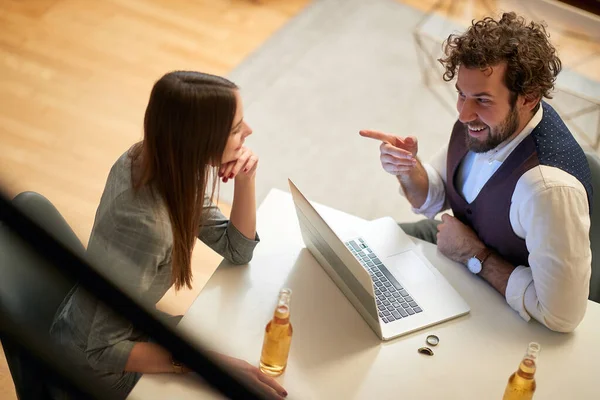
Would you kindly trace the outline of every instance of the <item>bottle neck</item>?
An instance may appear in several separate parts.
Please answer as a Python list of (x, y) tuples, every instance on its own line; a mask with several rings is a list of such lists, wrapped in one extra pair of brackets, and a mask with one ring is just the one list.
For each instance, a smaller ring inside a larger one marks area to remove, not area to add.
[(279, 325), (288, 324), (289, 322), (290, 313), (289, 310), (289, 306), (283, 305), (278, 305), (278, 306), (275, 311), (273, 319), (274, 323), (278, 324)]
[(517, 374), (521, 378), (529, 380), (534, 379), (534, 377), (536, 370), (536, 365), (534, 360), (526, 356), (521, 362), (518, 369)]
[(539, 344), (535, 342), (531, 342), (528, 346), (527, 351), (522, 360), (519, 366), (519, 370), (517, 372), (518, 376), (524, 379), (533, 380), (536, 370), (536, 366), (539, 353), (541, 349)]
[(279, 325), (288, 324), (290, 315), (290, 306), (291, 290), (287, 289), (282, 289), (279, 295), (277, 305), (274, 313), (273, 322)]

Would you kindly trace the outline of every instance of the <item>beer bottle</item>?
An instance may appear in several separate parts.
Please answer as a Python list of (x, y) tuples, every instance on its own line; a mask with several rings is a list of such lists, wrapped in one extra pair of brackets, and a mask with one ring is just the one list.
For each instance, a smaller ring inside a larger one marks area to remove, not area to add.
[(517, 371), (510, 376), (503, 398), (503, 400), (528, 400), (532, 399), (536, 388), (535, 376), (538, 355), (541, 349), (540, 344), (533, 342), (528, 345), (527, 351), (522, 360)]
[(270, 376), (278, 376), (282, 374), (286, 368), (293, 331), (290, 321), (290, 307), (291, 289), (282, 289), (279, 294), (277, 305), (275, 309), (274, 315), (270, 322), (266, 325), (263, 345), (259, 368), (264, 373)]

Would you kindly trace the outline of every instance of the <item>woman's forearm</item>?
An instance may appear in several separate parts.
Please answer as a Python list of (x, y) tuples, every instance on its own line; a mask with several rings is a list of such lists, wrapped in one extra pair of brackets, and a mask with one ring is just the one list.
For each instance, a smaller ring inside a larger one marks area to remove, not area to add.
[(255, 187), (255, 178), (253, 177), (247, 179), (235, 179), (234, 196), (230, 217), (230, 221), (243, 235), (249, 239), (254, 240), (256, 235), (256, 210)]
[(125, 371), (129, 372), (150, 373), (162, 373), (175, 372), (171, 361), (171, 354), (158, 344), (149, 342), (137, 342), (133, 347), (125, 367)]

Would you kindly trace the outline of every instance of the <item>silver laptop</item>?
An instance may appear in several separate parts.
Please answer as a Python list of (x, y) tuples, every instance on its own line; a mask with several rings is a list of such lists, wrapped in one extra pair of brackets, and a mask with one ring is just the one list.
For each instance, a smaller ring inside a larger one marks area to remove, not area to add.
[(352, 227), (344, 227), (342, 237), (338, 236), (290, 179), (288, 180), (304, 242), (307, 248), (380, 339), (387, 340), (469, 313), (469, 306), (447, 281), (416, 248), (414, 243), (392, 218), (387, 217), (372, 221), (358, 227), (356, 233)]

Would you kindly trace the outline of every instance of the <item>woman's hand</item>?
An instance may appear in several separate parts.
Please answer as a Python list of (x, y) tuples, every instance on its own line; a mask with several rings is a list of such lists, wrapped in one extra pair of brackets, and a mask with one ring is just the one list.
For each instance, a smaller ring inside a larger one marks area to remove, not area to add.
[(225, 367), (231, 369), (231, 372), (239, 374), (241, 378), (247, 381), (251, 385), (257, 388), (270, 399), (281, 399), (287, 396), (286, 390), (274, 379), (264, 374), (256, 367), (243, 360), (221, 354), (213, 353), (216, 354), (219, 360), (222, 361)]
[(225, 184), (228, 180), (236, 178), (241, 179), (249, 179), (255, 176), (258, 163), (258, 156), (252, 152), (249, 148), (242, 147), (239, 158), (222, 165), (219, 171), (219, 176)]

